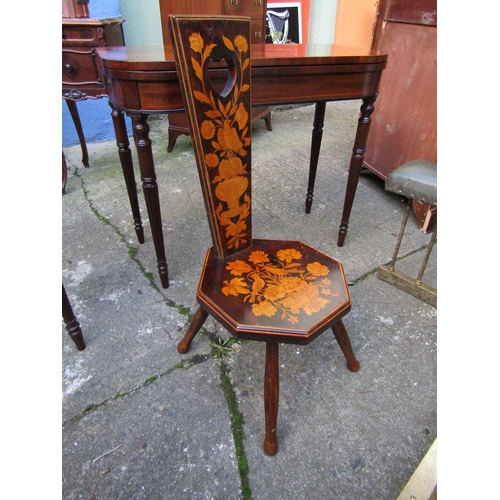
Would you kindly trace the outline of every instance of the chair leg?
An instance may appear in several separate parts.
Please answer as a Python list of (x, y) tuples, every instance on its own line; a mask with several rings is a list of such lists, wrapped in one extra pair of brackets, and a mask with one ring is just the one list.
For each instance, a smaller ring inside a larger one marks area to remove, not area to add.
[(276, 342), (267, 342), (266, 347), (265, 381), (264, 390), (265, 422), (265, 438), (263, 447), (266, 454), (270, 456), (275, 455), (278, 449), (277, 434), (277, 423), (279, 392), (279, 369), (278, 358), (279, 344)]
[(404, 235), (412, 204), (413, 200), (409, 198), (406, 208), (397, 241), (393, 256), (390, 264), (389, 265), (389, 269), (391, 272), (395, 270), (395, 265), (399, 251), (400, 246)]
[(66, 328), (70, 336), (74, 342), (78, 350), (82, 351), (86, 348), (86, 344), (81, 330), (80, 325), (74, 314), (68, 297), (65, 291), (64, 284), (62, 287), (62, 313)]
[(203, 325), (207, 318), (209, 314), (201, 307), (199, 307), (194, 316), (185, 335), (182, 340), (178, 343), (177, 350), (180, 353), (185, 353), (189, 351), (191, 342), (194, 338)]
[(416, 284), (420, 286), (422, 282), (423, 275), (427, 266), (429, 258), (433, 248), (437, 235), (437, 227), (436, 227), (433, 232), (431, 239), (428, 244), (425, 256), (419, 272), (418, 276), (416, 280)]
[(356, 372), (360, 369), (360, 364), (356, 358), (353, 351), (348, 334), (342, 321), (340, 320), (332, 326), (333, 333), (345, 357), (347, 362), (347, 366), (350, 371)]

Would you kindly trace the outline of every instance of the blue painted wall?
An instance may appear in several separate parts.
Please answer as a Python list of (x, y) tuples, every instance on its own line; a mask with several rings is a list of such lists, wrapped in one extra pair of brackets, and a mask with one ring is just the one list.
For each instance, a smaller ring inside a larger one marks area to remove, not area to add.
[[(115, 138), (110, 109), (107, 98), (100, 99), (90, 99), (77, 103), (77, 105), (86, 141), (91, 142), (110, 140)], [(91, 18), (99, 19), (120, 16), (120, 7), (119, 0), (90, 0), (89, 5), (89, 13)], [(62, 146), (65, 147), (74, 145), (79, 143), (78, 137), (66, 103), (62, 99)], [(131, 134), (130, 120), (126, 118), (129, 134)]]

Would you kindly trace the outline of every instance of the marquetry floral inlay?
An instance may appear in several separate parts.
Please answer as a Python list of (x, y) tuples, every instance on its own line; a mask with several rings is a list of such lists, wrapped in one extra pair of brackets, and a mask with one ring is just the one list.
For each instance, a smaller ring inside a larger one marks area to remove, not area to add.
[[(203, 108), (208, 108), (204, 112), (206, 118), (201, 124), (201, 137), (210, 143), (212, 151), (205, 153), (205, 165), (218, 171), (212, 177), (212, 183), (216, 185), (215, 194), (220, 203), (215, 209), (219, 223), (224, 227), (229, 248), (237, 248), (247, 242), (246, 237), (247, 226), (246, 220), (250, 213), (251, 199), (246, 192), (248, 187), (247, 166), (244, 161), (247, 152), (245, 147), (250, 145), (251, 140), (249, 132), (249, 114), (243, 103), (238, 101), (241, 93), (249, 91), (249, 85), (236, 81), (232, 90), (232, 99), (225, 104), (220, 98), (215, 98), (211, 86), (207, 86), (204, 77), (204, 69), (210, 60), (210, 56), (216, 44), (205, 45), (200, 33), (194, 33), (189, 37), (190, 47), (195, 52), (195, 57), (191, 57), (191, 62), (194, 72), (202, 84), (202, 90), (194, 90), (193, 95)], [(233, 52), (241, 68), (241, 73), (249, 66), (248, 47), (247, 39), (239, 34), (233, 41), (223, 36), (223, 42), (227, 49)]]
[(330, 291), (329, 268), (318, 262), (313, 262), (303, 266), (301, 252), (293, 248), (278, 251), (273, 263), (266, 252), (257, 250), (250, 253), (248, 260), (236, 260), (229, 263), (226, 268), (234, 278), (224, 281), (223, 293), (227, 296), (243, 296), (243, 301), (251, 303), (252, 312), (257, 316), (266, 316), (271, 317), (280, 311), (282, 319), (286, 319), (295, 325), (299, 320), (298, 315), (302, 312), (310, 316), (324, 308), (329, 301), (326, 297), (339, 295)]

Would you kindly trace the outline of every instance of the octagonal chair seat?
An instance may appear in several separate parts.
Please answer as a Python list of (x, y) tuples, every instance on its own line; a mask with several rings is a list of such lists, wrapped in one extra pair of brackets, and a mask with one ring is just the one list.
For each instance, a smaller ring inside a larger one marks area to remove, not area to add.
[(308, 344), (327, 328), (347, 314), (351, 307), (351, 301), (342, 264), (300, 241), (253, 240), (252, 246), (224, 260), (217, 257), (212, 247), (207, 252), (197, 293), (197, 301), (214, 316), (236, 338), (249, 340), (276, 341), (281, 343)]

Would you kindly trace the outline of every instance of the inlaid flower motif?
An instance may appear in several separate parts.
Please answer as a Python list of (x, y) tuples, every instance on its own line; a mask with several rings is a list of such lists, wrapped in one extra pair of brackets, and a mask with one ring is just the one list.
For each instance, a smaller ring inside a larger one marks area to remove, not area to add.
[(327, 267), (317, 262), (312, 263), (308, 264), (307, 269), (310, 272), (315, 276), (323, 276), (328, 275), (329, 271)]
[(210, 120), (206, 120), (201, 124), (200, 131), (201, 129), (201, 134), (204, 139), (209, 140), (213, 138), (215, 136), (216, 130), (214, 123)]
[(274, 301), (278, 300), (286, 296), (287, 293), (284, 287), (280, 285), (269, 285), (266, 290), (264, 294), (264, 295), (267, 300)]
[(225, 295), (232, 295), (236, 296), (239, 294), (246, 294), (248, 291), (246, 284), (241, 278), (234, 278), (229, 282), (225, 281), (226, 286), (222, 290)]
[(245, 37), (241, 35), (237, 35), (234, 41), (234, 45), (238, 48), (241, 53), (246, 53), (248, 50), (248, 43)]
[(262, 251), (258, 250), (252, 252), (249, 257), (249, 261), (255, 264), (264, 263), (269, 262), (268, 254)]
[(284, 276), (280, 281), (281, 286), (286, 290), (287, 294), (298, 291), (307, 286), (305, 280), (299, 277), (289, 276)]
[(303, 256), (302, 255), (298, 250), (294, 249), (291, 249), (287, 250), (281, 250), (277, 252), (277, 256), (279, 259), (289, 263), (294, 259), (299, 259)]
[[(204, 147), (206, 165), (217, 170), (211, 177), (211, 183), (215, 184), (214, 193), (220, 204), (216, 206), (216, 214), (220, 225), (225, 228), (228, 249), (238, 248), (247, 241), (246, 232), (248, 228), (246, 221), (250, 214), (251, 200), (248, 191), (249, 182), (246, 165), (243, 160), (247, 154), (246, 148), (251, 142), (249, 125), (250, 115), (243, 102), (239, 100), (242, 93), (249, 91), (249, 85), (240, 81), (236, 82), (230, 92), (223, 97), (215, 95), (211, 87), (206, 87), (204, 72), (216, 44), (205, 45), (200, 33), (192, 33), (189, 38), (190, 47), (193, 52), (191, 63), (194, 73), (199, 81), (198, 88), (193, 89), (193, 94), (203, 112), (205, 119), (201, 122), (200, 129), (202, 140), (208, 141), (213, 150), (207, 153), (208, 148)], [(250, 62), (248, 55), (249, 46), (246, 38), (238, 34), (233, 41), (223, 36), (222, 41), (226, 49), (234, 53), (234, 59), (240, 67), (239, 75), (249, 70)]]
[(223, 151), (229, 154), (237, 152), (240, 154), (245, 155), (246, 153), (243, 149), (243, 143), (240, 139), (236, 128), (232, 126), (230, 120), (225, 120), (223, 127), (219, 127), (217, 131), (217, 135), (218, 143)]
[(252, 305), (252, 312), (257, 316), (265, 315), (266, 316), (271, 317), (277, 312), (277, 308), (274, 306), (272, 302), (264, 300), (264, 301)]
[(204, 43), (203, 39), (199, 33), (194, 33), (189, 37), (190, 47), (191, 49), (196, 52), (201, 53), (203, 49), (204, 45)]
[(232, 275), (238, 276), (250, 272), (253, 268), (249, 264), (242, 260), (237, 260), (233, 262), (230, 262), (226, 267), (226, 269), (230, 270)]
[(223, 180), (230, 179), (237, 176), (247, 174), (246, 169), (239, 157), (234, 157), (227, 159), (223, 159), (220, 163), (219, 172), (219, 176), (214, 178), (213, 182), (220, 182)]
[(247, 111), (242, 103), (241, 102), (237, 109), (235, 115), (235, 120), (237, 121), (240, 130), (243, 130), (245, 126), (246, 126), (248, 122), (249, 116)]
[(219, 162), (219, 158), (216, 154), (212, 153), (208, 153), (210, 154), (205, 155), (205, 161), (208, 167), (214, 167), (218, 166)]
[(304, 265), (301, 261), (303, 257), (301, 251), (292, 248), (277, 251), (276, 259), (271, 259), (267, 252), (256, 250), (251, 252), (246, 261), (239, 259), (228, 263), (225, 268), (230, 274), (238, 277), (224, 281), (222, 292), (226, 295), (241, 296), (243, 301), (251, 304), (251, 310), (256, 317), (261, 316), (273, 317), (279, 310), (282, 318), (296, 324), (299, 320), (299, 316), (303, 313), (309, 316), (321, 310), (331, 301), (326, 297), (339, 295), (329, 288), (330, 280), (324, 276), (329, 274), (329, 268), (317, 261)]
[(320, 296), (318, 287), (310, 283), (292, 293), (282, 301), (283, 306), (290, 309), (293, 313), (298, 314), (302, 308), (309, 317), (312, 313), (320, 311), (330, 301)]

